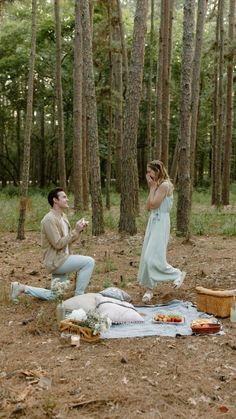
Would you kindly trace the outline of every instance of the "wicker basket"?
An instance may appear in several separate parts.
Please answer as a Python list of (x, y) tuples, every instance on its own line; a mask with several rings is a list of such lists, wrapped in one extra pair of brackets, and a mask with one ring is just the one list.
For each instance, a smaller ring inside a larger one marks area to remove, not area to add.
[(81, 340), (84, 341), (91, 343), (97, 342), (101, 339), (100, 334), (94, 335), (93, 336), (92, 329), (80, 325), (80, 322), (73, 320), (67, 319), (60, 321), (60, 325), (59, 327), (60, 331), (65, 333), (72, 334), (80, 335)]
[(218, 324), (208, 323), (210, 324), (205, 324), (204, 327), (201, 327), (201, 325), (193, 325), (191, 326), (193, 334), (212, 334), (217, 333), (221, 330), (221, 326), (222, 325)]
[(225, 318), (230, 316), (230, 311), (233, 299), (234, 293), (235, 295), (236, 290), (213, 290), (201, 287), (196, 287), (197, 295), (197, 306), (198, 310), (220, 317)]

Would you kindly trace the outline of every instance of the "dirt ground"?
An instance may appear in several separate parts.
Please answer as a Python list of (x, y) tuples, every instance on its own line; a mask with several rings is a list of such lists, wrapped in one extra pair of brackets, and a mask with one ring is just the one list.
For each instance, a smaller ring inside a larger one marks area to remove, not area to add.
[[(231, 324), (229, 319), (222, 319), (225, 335), (179, 337), (175, 338), (153, 337), (126, 339), (103, 340), (96, 344), (82, 343), (80, 348), (74, 348), (58, 333), (55, 316), (55, 302), (41, 302), (24, 295), (17, 306), (9, 301), (8, 290), (11, 281), (16, 280), (37, 286), (50, 286), (50, 277), (46, 275), (41, 265), (40, 237), (38, 233), (28, 232), (25, 241), (15, 241), (15, 234), (4, 234), (0, 241), (0, 313), (1, 335), (0, 358), (0, 418), (144, 418), (236, 418), (236, 324)], [(196, 302), (195, 286), (200, 285), (210, 288), (236, 289), (236, 275), (235, 238), (215, 237), (193, 237), (190, 243), (184, 243), (182, 239), (172, 236), (168, 253), (168, 262), (188, 272), (181, 290), (175, 291), (168, 285), (161, 285), (156, 291), (153, 303), (165, 302), (175, 298)], [(98, 238), (85, 235), (81, 244), (75, 245), (73, 250), (96, 257), (96, 269), (88, 291), (96, 292), (111, 284), (124, 289), (133, 297), (133, 303), (141, 304), (142, 291), (136, 282), (142, 235), (129, 238), (110, 233)]]

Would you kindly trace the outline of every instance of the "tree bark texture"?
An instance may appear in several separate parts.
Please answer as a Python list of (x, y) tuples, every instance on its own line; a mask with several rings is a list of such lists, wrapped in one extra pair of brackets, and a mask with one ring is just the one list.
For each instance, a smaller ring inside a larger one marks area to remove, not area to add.
[(82, 97), (83, 75), (83, 62), (82, 39), (81, 14), (79, 1), (75, 0), (75, 30), (74, 53), (74, 92), (73, 115), (73, 127), (74, 131), (73, 142), (73, 179), (74, 201), (74, 209), (77, 210), (82, 208), (83, 202), (83, 182), (82, 159)]
[(229, 7), (228, 34), (228, 53), (227, 76), (226, 106), (226, 130), (224, 151), (223, 170), (222, 193), (222, 205), (229, 205), (230, 174), (231, 170), (232, 148), (233, 122), (233, 98), (234, 94), (233, 85), (234, 63), (235, 49), (233, 46), (234, 41), (235, 25), (235, 18), (236, 0), (230, 0)]
[(113, 3), (109, 2), (107, 6), (108, 17), (109, 37), (109, 64), (110, 68), (109, 75), (109, 94), (108, 117), (108, 134), (107, 149), (106, 172), (106, 207), (109, 211), (110, 207), (110, 198), (111, 176), (112, 152), (113, 136), (113, 132), (112, 128), (113, 124), (113, 120), (112, 97), (113, 76), (112, 61), (112, 23)]
[(62, 80), (61, 73), (61, 33), (60, 10), (60, 0), (54, 0), (55, 19), (56, 37), (56, 88), (57, 106), (58, 128), (58, 171), (59, 177), (60, 187), (66, 190), (67, 186), (66, 183), (66, 174), (65, 153), (64, 130), (64, 123), (63, 100)]
[(195, 46), (193, 64), (192, 87), (192, 93), (191, 106), (192, 110), (191, 131), (190, 157), (191, 177), (191, 182), (192, 188), (194, 185), (195, 162), (196, 148), (197, 124), (198, 118), (199, 101), (200, 89), (200, 76), (201, 64), (202, 48), (204, 28), (205, 19), (207, 3), (207, 0), (198, 0), (197, 23), (196, 31)]
[(170, 17), (170, 0), (164, 0), (164, 10), (163, 17), (164, 21), (163, 40), (163, 55), (162, 78), (162, 119), (161, 117), (162, 125), (161, 131), (162, 133), (162, 146), (161, 159), (168, 170), (168, 160), (169, 138), (169, 95), (170, 90), (169, 69), (169, 39)]
[(83, 189), (82, 187), (83, 195), (83, 209), (88, 211), (89, 207), (89, 177), (90, 172), (89, 155), (89, 147), (88, 143), (87, 126), (87, 109), (86, 100), (83, 95), (82, 102), (82, 160), (83, 182)]
[(127, 91), (128, 85), (128, 61), (127, 50), (126, 46), (124, 30), (123, 23), (122, 12), (120, 0), (116, 0), (117, 2), (117, 8), (119, 17), (120, 35), (121, 42), (122, 48), (122, 53), (123, 61), (122, 59), (123, 65), (123, 73), (125, 90)]
[(216, 197), (215, 205), (219, 207), (221, 204), (222, 170), (222, 156), (224, 136), (224, 106), (225, 102), (224, 93), (224, 83), (223, 79), (224, 75), (224, 4), (224, 0), (218, 0), (219, 25), (219, 65), (218, 69), (219, 97), (219, 103), (217, 119), (218, 130), (217, 128), (218, 135), (216, 139), (216, 171), (215, 173), (216, 177), (215, 188), (216, 186), (215, 199)]
[(157, 71), (156, 86), (156, 101), (155, 124), (155, 146), (154, 159), (161, 159), (162, 147), (162, 105), (163, 91), (162, 93), (163, 85), (162, 81), (163, 67), (163, 43), (164, 21), (164, 1), (166, 0), (161, 0), (161, 16), (159, 32), (158, 47)]
[(194, 36), (194, 24), (195, 0), (185, 0), (184, 5), (183, 34), (183, 51), (182, 58), (181, 81), (180, 119), (180, 143), (178, 173), (178, 184), (177, 219), (177, 234), (188, 238), (189, 234), (189, 222), (191, 203), (190, 163), (190, 141), (191, 119), (191, 88), (192, 66), (193, 58)]
[(31, 133), (33, 114), (33, 95), (34, 73), (35, 62), (36, 46), (36, 18), (37, 0), (32, 0), (32, 23), (31, 44), (31, 48), (29, 66), (28, 88), (27, 99), (27, 105), (25, 126), (24, 141), (23, 165), (22, 168), (22, 182), (20, 200), (20, 210), (19, 215), (17, 235), (17, 239), (21, 240), (25, 238), (25, 228), (24, 230), (26, 213), (28, 192), (29, 179), (30, 157)]
[(113, 0), (115, 3), (113, 8), (112, 29), (113, 55), (112, 57), (113, 63), (112, 67), (113, 71), (113, 76), (112, 80), (113, 84), (112, 90), (114, 95), (116, 99), (114, 105), (114, 129), (115, 151), (115, 161), (116, 183), (116, 189), (119, 193), (121, 189), (120, 182), (121, 184), (122, 157), (123, 129), (123, 71), (122, 69), (123, 65), (122, 50), (121, 33), (120, 29), (121, 25), (120, 20), (121, 17), (118, 8), (118, 4), (119, 0)]
[(144, 60), (145, 44), (146, 26), (148, 6), (148, 0), (137, 0), (134, 22), (133, 41), (131, 56), (131, 60), (129, 68), (129, 78), (124, 123), (124, 137), (122, 153), (123, 159), (123, 166), (121, 188), (121, 201), (120, 212), (119, 231), (123, 231), (132, 235), (136, 233), (136, 227), (135, 216), (137, 212), (137, 203), (136, 199), (139, 194), (138, 187), (137, 164), (137, 136), (139, 113), (139, 106), (141, 98)]
[(84, 65), (85, 70), (84, 75), (85, 79), (84, 82), (87, 107), (88, 133), (89, 142), (90, 168), (91, 168), (90, 175), (91, 198), (92, 204), (92, 235), (101, 235), (104, 231), (103, 208), (102, 201), (100, 167), (98, 137), (97, 114), (97, 110), (95, 89), (93, 65), (92, 46), (92, 40), (90, 24), (89, 6), (87, 0), (81, 0), (81, 17), (83, 37), (83, 43)]
[(152, 93), (153, 81), (153, 69), (154, 47), (154, 0), (151, 0), (151, 16), (150, 37), (149, 70), (148, 74), (147, 97), (147, 132), (145, 146), (145, 157), (144, 162), (145, 168), (147, 164), (152, 158), (152, 109), (153, 97)]
[(218, 125), (219, 103), (219, 83), (218, 79), (219, 65), (219, 39), (220, 23), (219, 12), (218, 10), (217, 17), (215, 35), (215, 46), (214, 69), (214, 85), (213, 102), (212, 106), (213, 112), (212, 140), (212, 160), (211, 164), (212, 186), (212, 194), (211, 201), (212, 205), (216, 205), (216, 196), (217, 190), (216, 186), (217, 178), (217, 166), (218, 168), (217, 159), (217, 141), (219, 135), (218, 132)]

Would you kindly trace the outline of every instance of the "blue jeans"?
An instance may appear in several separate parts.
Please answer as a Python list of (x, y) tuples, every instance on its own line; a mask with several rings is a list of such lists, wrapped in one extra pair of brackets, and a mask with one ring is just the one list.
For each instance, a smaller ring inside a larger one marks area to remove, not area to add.
[[(79, 295), (84, 294), (84, 292), (89, 283), (95, 265), (95, 261), (92, 257), (79, 255), (70, 255), (64, 263), (52, 273), (52, 280), (59, 277), (62, 282), (67, 280), (67, 273), (73, 272), (77, 272), (75, 295)], [(52, 290), (38, 287), (34, 287), (25, 285), (25, 289), (24, 293), (40, 299), (47, 300), (54, 300), (56, 297), (55, 293)]]

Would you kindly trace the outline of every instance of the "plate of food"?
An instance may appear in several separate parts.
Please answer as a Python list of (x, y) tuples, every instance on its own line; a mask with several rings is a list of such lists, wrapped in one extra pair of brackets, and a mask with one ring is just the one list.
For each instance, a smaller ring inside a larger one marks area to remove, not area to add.
[(163, 324), (180, 325), (184, 323), (185, 321), (184, 317), (182, 315), (175, 313), (156, 313), (153, 318), (153, 323)]
[(191, 324), (191, 327), (193, 334), (212, 334), (217, 333), (222, 329), (221, 324), (217, 319), (213, 318), (207, 318), (209, 319), (203, 318), (200, 318), (193, 320)]

